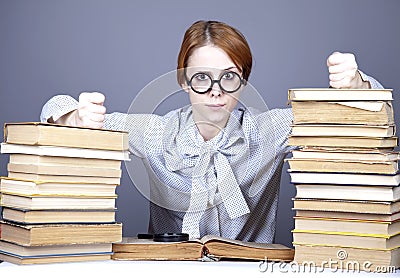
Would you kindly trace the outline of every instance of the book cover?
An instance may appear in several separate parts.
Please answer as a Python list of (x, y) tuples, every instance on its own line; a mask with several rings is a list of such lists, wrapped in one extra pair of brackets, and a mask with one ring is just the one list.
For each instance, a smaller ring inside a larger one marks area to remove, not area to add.
[(128, 133), (126, 132), (101, 129), (86, 128), (60, 125), (47, 123), (35, 122), (22, 122), (18, 123), (4, 123), (4, 142), (8, 143), (30, 145), (42, 145), (68, 147), (111, 150), (128, 150)]

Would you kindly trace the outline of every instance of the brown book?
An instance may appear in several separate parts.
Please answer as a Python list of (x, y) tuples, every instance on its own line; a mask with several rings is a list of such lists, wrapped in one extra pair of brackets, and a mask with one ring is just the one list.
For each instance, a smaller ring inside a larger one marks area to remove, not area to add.
[(98, 210), (94, 209), (90, 210), (75, 209), (51, 210), (29, 210), (5, 207), (3, 208), (2, 216), (4, 220), (8, 220), (13, 222), (25, 224), (40, 224), (63, 223), (111, 223), (115, 222), (115, 209), (103, 210)]
[(400, 211), (395, 213), (389, 214), (366, 213), (360, 212), (349, 212), (327, 211), (303, 210), (296, 210), (296, 217), (302, 217), (319, 219), (323, 219), (327, 218), (332, 219), (344, 219), (355, 220), (378, 221), (384, 221), (391, 222), (400, 220)]
[(309, 230), (298, 230), (296, 229), (292, 231), (293, 235), (293, 245), (307, 245), (330, 246), (339, 246), (355, 248), (378, 249), (383, 250), (399, 248), (400, 246), (400, 232), (393, 234), (372, 234), (367, 231), (364, 233), (358, 233), (336, 232), (331, 231)]
[(395, 268), (400, 268), (400, 248), (382, 250), (370, 249), (352, 248), (336, 246), (322, 246), (300, 245), (295, 245), (295, 256), (294, 261), (307, 267), (318, 266), (328, 267), (327, 262), (331, 261), (335, 261), (339, 262), (334, 266), (341, 269), (348, 269), (361, 270), (367, 272), (375, 272), (377, 266), (383, 272), (387, 272), (394, 273)]
[(9, 172), (15, 172), (26, 173), (42, 175), (69, 176), (80, 176), (85, 177), (87, 176), (92, 177), (103, 177), (120, 178), (122, 171), (119, 169), (112, 169), (92, 167), (82, 166), (53, 165), (51, 164), (20, 164), (8, 163), (7, 168)]
[(128, 150), (128, 132), (125, 132), (101, 129), (94, 129), (59, 125), (46, 123), (32, 122), (28, 122), (26, 123), (5, 123), (4, 128), (4, 142), (6, 143), (32, 145), (39, 145), (56, 146), (82, 148), (112, 150)]
[(28, 210), (34, 210), (61, 209), (115, 209), (115, 200), (117, 196), (74, 196), (40, 195), (15, 195), (2, 193), (0, 205), (5, 207), (18, 208)]
[(396, 130), (394, 125), (388, 125), (374, 126), (370, 125), (334, 124), (298, 124), (292, 126), (291, 136), (324, 136), (363, 137), (390, 137), (395, 136)]
[(209, 235), (197, 240), (191, 240), (183, 242), (175, 242), (171, 243), (159, 242), (155, 242), (150, 239), (123, 238), (122, 242), (113, 244), (113, 252), (112, 259), (119, 260), (191, 260), (218, 259), (224, 258), (229, 259), (265, 260), (266, 259), (276, 261), (292, 261), (294, 256), (294, 250), (280, 244), (269, 244), (249, 242), (245, 242), (223, 238), (216, 236)]
[(366, 173), (389, 174), (394, 174), (399, 171), (398, 160), (386, 161), (359, 160), (331, 159), (318, 159), (296, 158), (292, 158), (290, 159), (286, 159), (289, 165), (291, 170), (295, 171), (314, 172), (329, 172)]
[(17, 179), (26, 180), (47, 181), (63, 183), (94, 183), (103, 184), (120, 185), (120, 177), (112, 177), (90, 176), (84, 176), (86, 177), (80, 176), (56, 175), (38, 174), (30, 173), (16, 172), (8, 171), (8, 177)]
[(48, 165), (66, 167), (66, 166), (71, 167), (83, 167), (87, 168), (91, 167), (95, 168), (110, 169), (119, 170), (121, 167), (121, 161), (119, 160), (102, 159), (88, 158), (70, 157), (52, 156), (45, 156), (25, 154), (9, 154), (9, 164), (19, 164), (42, 165)]
[(395, 152), (391, 149), (386, 149), (368, 148), (364, 149), (360, 148), (346, 148), (324, 147), (303, 147), (305, 148), (297, 149), (292, 151), (292, 157), (295, 159), (302, 159), (325, 160), (337, 160), (366, 161), (381, 161), (388, 162), (395, 161), (399, 159), (399, 153)]
[(339, 147), (362, 148), (393, 148), (397, 146), (397, 137), (382, 138), (380, 137), (365, 137), (325, 136), (295, 136), (289, 135), (288, 140), (288, 144), (294, 146), (303, 146), (326, 147)]
[(293, 123), (296, 124), (312, 123), (333, 124), (349, 124), (372, 125), (390, 125), (394, 124), (394, 111), (391, 101), (382, 101), (366, 102), (354, 101), (340, 102), (318, 101), (292, 101), (291, 103), (294, 119)]
[(326, 184), (296, 184), (296, 198), (315, 199), (336, 199), (349, 200), (372, 201), (383, 201), (392, 202), (400, 200), (400, 186), (390, 187), (392, 186), (376, 186), (348, 185)]
[(322, 211), (343, 212), (358, 212), (374, 214), (384, 214), (389, 215), (400, 211), (400, 201), (394, 202), (384, 202), (364, 201), (344, 200), (322, 199), (313, 199), (295, 198), (293, 202), (294, 202), (294, 209), (297, 210)]
[(112, 243), (121, 241), (122, 237), (122, 224), (118, 223), (110, 224), (57, 224), (35, 225), (22, 225), (12, 224), (9, 222), (1, 222), (2, 232), (1, 239), (10, 242), (25, 246), (63, 245), (64, 244), (84, 244), (107, 243)]
[(112, 243), (81, 244), (54, 245), (36, 246), (24, 246), (9, 242), (0, 240), (0, 253), (10, 254), (10, 255), (19, 257), (23, 259), (42, 257), (61, 256), (74, 256), (72, 255), (82, 256), (83, 254), (90, 255), (106, 254), (111, 255), (112, 249)]
[(324, 88), (294, 88), (288, 90), (288, 99), (291, 101), (389, 101), (393, 100), (392, 89), (346, 89)]
[(47, 181), (36, 181), (16, 179), (5, 177), (1, 177), (0, 188), (0, 192), (7, 194), (28, 195), (64, 196), (62, 195), (71, 196), (109, 196), (114, 197), (117, 185), (104, 184), (92, 183), (73, 183), (71, 182), (67, 183), (63, 183)]
[(301, 217), (295, 216), (295, 230), (316, 230), (330, 232), (362, 233), (375, 234), (393, 234), (400, 233), (400, 221), (385, 221), (361, 220), (349, 219), (327, 218)]

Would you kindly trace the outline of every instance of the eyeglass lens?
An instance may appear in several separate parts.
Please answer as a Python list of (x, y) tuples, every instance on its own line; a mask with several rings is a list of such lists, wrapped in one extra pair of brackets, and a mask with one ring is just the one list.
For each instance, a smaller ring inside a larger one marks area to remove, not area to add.
[(195, 92), (200, 93), (205, 93), (209, 91), (216, 82), (223, 91), (230, 93), (236, 92), (240, 88), (242, 84), (242, 80), (240, 76), (235, 72), (230, 71), (224, 73), (218, 80), (214, 80), (206, 73), (199, 72), (193, 75), (189, 82), (191, 87)]

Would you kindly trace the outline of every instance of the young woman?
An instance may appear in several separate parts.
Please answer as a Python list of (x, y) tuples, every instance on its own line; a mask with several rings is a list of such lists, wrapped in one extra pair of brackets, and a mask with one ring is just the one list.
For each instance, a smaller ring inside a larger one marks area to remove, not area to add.
[[(274, 238), (279, 189), (283, 160), (289, 149), (287, 139), (292, 121), (291, 109), (276, 109), (261, 113), (247, 108), (235, 108), (241, 93), (249, 78), (252, 66), (252, 55), (247, 41), (239, 31), (224, 23), (213, 21), (197, 21), (186, 31), (178, 57), (177, 76), (178, 83), (189, 95), (191, 105), (171, 112), (162, 117), (152, 114), (130, 114), (116, 113), (106, 114), (106, 109), (103, 105), (105, 98), (101, 93), (81, 93), (78, 102), (69, 96), (55, 96), (44, 105), (40, 120), (62, 124), (129, 131), (129, 146), (132, 153), (142, 158), (148, 171), (151, 192), (150, 215), (150, 233), (187, 232), (192, 238), (212, 234), (245, 241), (272, 242)], [(375, 80), (359, 71), (353, 54), (334, 53), (326, 60), (329, 70), (330, 86), (338, 88), (376, 88), (382, 86)]]

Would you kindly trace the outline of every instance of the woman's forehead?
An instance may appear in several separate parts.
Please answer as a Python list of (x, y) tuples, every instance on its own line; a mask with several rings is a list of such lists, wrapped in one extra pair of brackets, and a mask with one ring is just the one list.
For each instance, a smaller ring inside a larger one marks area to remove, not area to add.
[(190, 56), (188, 60), (187, 67), (194, 67), (206, 69), (206, 68), (211, 69), (217, 69), (222, 70), (231, 68), (236, 66), (224, 50), (215, 46), (209, 45), (205, 45), (207, 46), (200, 47), (194, 50)]

